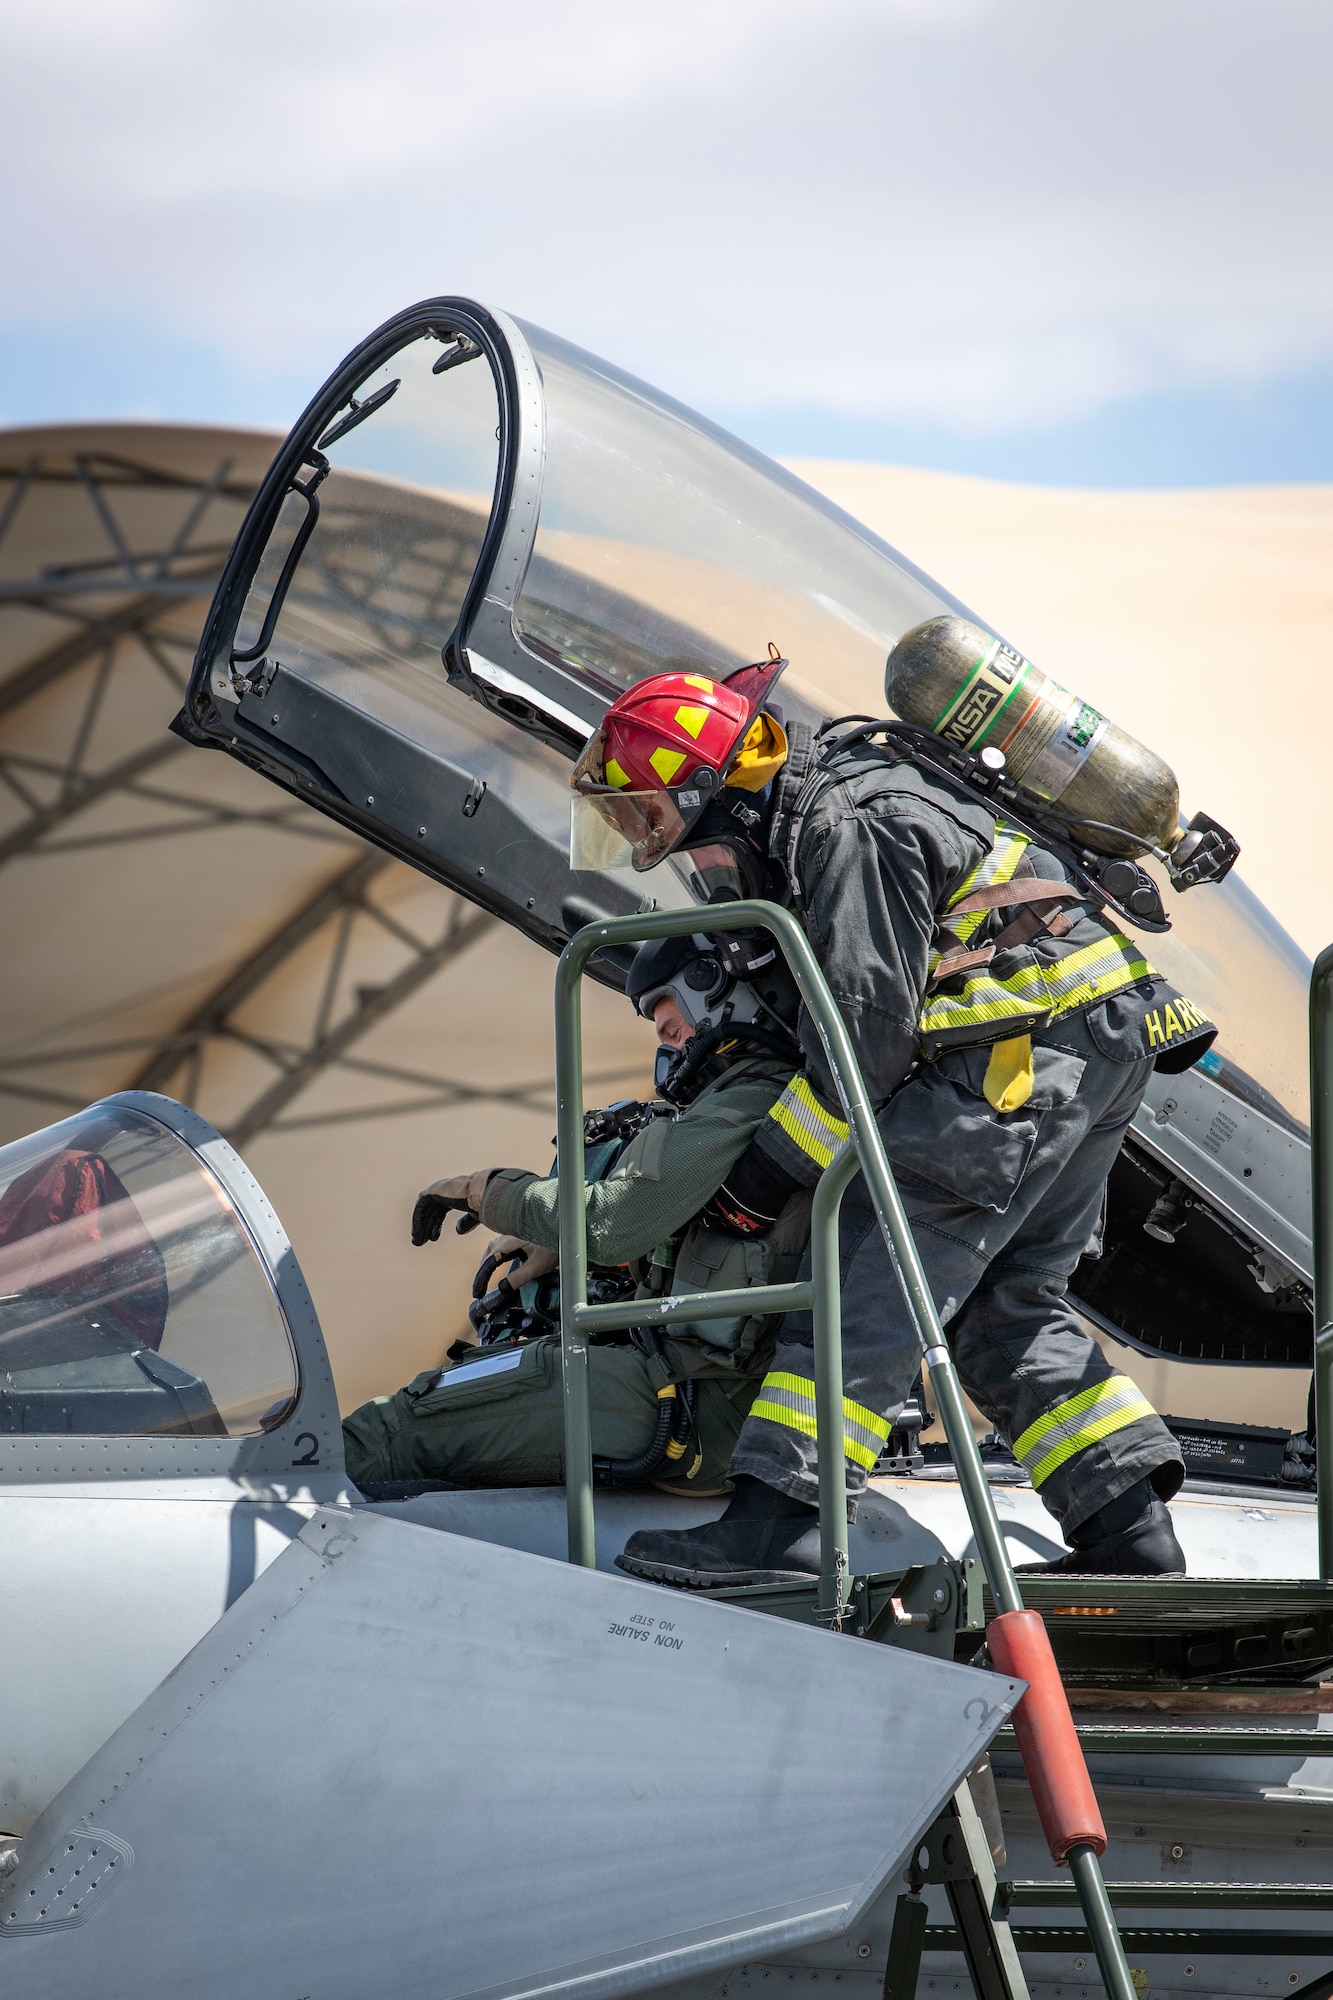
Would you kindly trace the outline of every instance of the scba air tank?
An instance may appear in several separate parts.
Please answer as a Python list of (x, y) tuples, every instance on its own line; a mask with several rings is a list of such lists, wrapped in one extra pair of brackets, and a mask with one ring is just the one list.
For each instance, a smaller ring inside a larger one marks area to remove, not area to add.
[(1179, 837), (1179, 795), (1175, 775), (1161, 759), (1084, 701), (1051, 680), (1012, 647), (962, 618), (942, 615), (905, 632), (889, 656), (886, 668), (886, 696), (899, 719), (924, 727), (957, 748), (974, 753), (987, 749), (1003, 752), (1006, 774), (1018, 791), (1074, 822), (1070, 833), (1095, 852), (1135, 858), (1149, 848), (1170, 849)]

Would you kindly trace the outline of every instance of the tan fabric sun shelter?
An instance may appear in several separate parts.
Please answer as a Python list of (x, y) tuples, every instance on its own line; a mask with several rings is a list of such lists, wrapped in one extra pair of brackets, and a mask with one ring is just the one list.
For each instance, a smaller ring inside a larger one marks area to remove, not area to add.
[[(293, 1235), (327, 1332), (344, 1408), (436, 1361), (461, 1328), (478, 1238), (413, 1253), (406, 1224), (415, 1190), (435, 1174), (499, 1162), (546, 1166), (552, 1122), (549, 957), (400, 863), (391, 863), (229, 760), (189, 749), (167, 734), (220, 563), (278, 439), (268, 433), (109, 423), (5, 432), (0, 439), (0, 901), (9, 948), (0, 1029), (0, 1129), (8, 1139), (110, 1090), (141, 1082), (189, 1101), (240, 1143)], [(1333, 490), (1305, 489), (1175, 495), (1061, 494), (867, 465), (794, 468), (937, 575), (1055, 674), (1158, 748), (1180, 771), (1186, 811), (1204, 805), (1238, 832), (1249, 882), (1311, 954), (1333, 933), (1333, 908), (1320, 843), (1324, 753), (1315, 700), (1333, 626), (1326, 576), (1333, 531)], [(643, 1088), (652, 1040), (621, 1000), (595, 989), (588, 998), (589, 1070), (608, 1098)], [(872, 672), (856, 667), (847, 706), (881, 707)]]

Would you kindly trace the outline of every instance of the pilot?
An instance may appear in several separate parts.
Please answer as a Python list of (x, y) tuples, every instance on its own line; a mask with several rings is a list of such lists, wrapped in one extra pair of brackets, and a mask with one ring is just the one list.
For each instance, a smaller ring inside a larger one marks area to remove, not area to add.
[[(1071, 1550), (1048, 1568), (1068, 1573), (1180, 1574), (1185, 1565), (1166, 1504), (1184, 1478), (1179, 1447), (1136, 1385), (1109, 1364), (1065, 1296), (1078, 1259), (1098, 1245), (1107, 1175), (1142, 1095), (1169, 1005), (1176, 1029), (1162, 1065), (1180, 1071), (1202, 1054), (1216, 1031), (1090, 908), (1066, 899), (958, 915), (959, 934), (941, 935), (951, 908), (987, 884), (1062, 879), (1058, 859), (997, 819), (976, 794), (857, 730), (786, 728), (766, 699), (783, 662), (775, 658), (717, 681), (701, 673), (668, 673), (642, 680), (613, 703), (575, 768), (575, 834), (595, 814), (642, 871), (674, 852), (713, 898), (768, 895), (798, 912), (850, 1034), (963, 1385), (1028, 1472)], [(636, 1532), (619, 1561), (634, 1574), (695, 1589), (807, 1576), (818, 1571), (816, 1424), (810, 1320), (792, 1314), (729, 1463), (734, 1497), (721, 1519), (696, 1530)], [(861, 1177), (844, 1200), (841, 1223), (845, 1462), (853, 1504), (917, 1375), (919, 1347)], [(831, 1070), (812, 1021), (800, 1017), (803, 1061), (708, 1204), (716, 1224), (746, 1240), (761, 1239), (796, 1189), (810, 1189), (848, 1135)], [(1050, 1019), (1021, 1034), (1033, 1004), (1004, 985), (1008, 965), (1038, 966), (1051, 1000)], [(931, 984), (939, 956), (956, 949), (972, 966), (994, 942), (1011, 953), (986, 976)]]
[[(755, 986), (733, 978), (706, 936), (650, 943), (636, 954), (627, 994), (658, 1032), (657, 1101), (589, 1114), (587, 1229), (591, 1296), (606, 1298), (782, 1282), (795, 1277), (809, 1230), (810, 1193), (794, 1188), (764, 1243), (744, 1243), (697, 1212), (747, 1146), (801, 1061), (794, 1038), (795, 990), (775, 963)], [(457, 1367), (428, 1370), (395, 1395), (375, 1398), (351, 1414), (343, 1425), (348, 1476), (373, 1495), (401, 1483), (442, 1481), (461, 1486), (551, 1484), (563, 1481), (563, 1409), (556, 1281), (558, 1236), (557, 1181), (505, 1167), (436, 1181), (416, 1201), (412, 1243), (435, 1242), (449, 1212), (461, 1212), (460, 1232), (479, 1220), (498, 1233), (481, 1268), (472, 1315), (483, 1341), (450, 1349)], [(726, 1492), (726, 1470), (744, 1418), (771, 1358), (778, 1319), (752, 1317), (616, 1335), (589, 1348), (594, 1457), (600, 1478), (700, 1496)]]

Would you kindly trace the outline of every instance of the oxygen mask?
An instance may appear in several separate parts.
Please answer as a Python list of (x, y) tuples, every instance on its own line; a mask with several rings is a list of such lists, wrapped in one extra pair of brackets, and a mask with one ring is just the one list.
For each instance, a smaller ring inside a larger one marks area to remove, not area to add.
[(763, 1010), (759, 999), (730, 969), (717, 947), (720, 941), (699, 933), (682, 938), (660, 940), (642, 948), (636, 958), (626, 990), (642, 1017), (653, 1020), (661, 1000), (670, 999), (689, 1028), (695, 1035), (720, 1027), (758, 1020)]

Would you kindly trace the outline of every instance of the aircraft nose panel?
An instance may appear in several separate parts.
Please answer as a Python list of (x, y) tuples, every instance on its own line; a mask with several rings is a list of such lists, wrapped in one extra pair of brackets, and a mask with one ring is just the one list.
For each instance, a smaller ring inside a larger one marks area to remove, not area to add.
[[(288, 1991), (351, 2000), (391, 1988), (397, 2000), (531, 1994), (548, 1989), (606, 2000), (841, 1934), (890, 1877), (1014, 1705), (1023, 1684), (405, 1523), (324, 1510), (69, 1785), (28, 1836), (0, 1897), (0, 1959), (10, 2000), (110, 2000)], [(90, 1835), (133, 1851), (133, 1870), (85, 1923), (34, 1936), (33, 1895)]]

